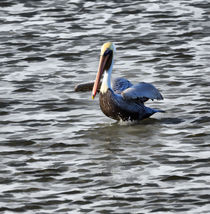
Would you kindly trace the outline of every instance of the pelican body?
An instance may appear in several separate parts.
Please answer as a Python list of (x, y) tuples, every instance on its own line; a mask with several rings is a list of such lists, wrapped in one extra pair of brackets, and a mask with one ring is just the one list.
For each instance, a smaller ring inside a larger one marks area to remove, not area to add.
[(121, 120), (125, 121), (130, 120), (141, 120), (149, 117), (157, 112), (163, 112), (165, 111), (153, 109), (145, 106), (144, 104), (148, 99), (152, 99), (162, 100), (163, 98), (159, 91), (151, 84), (142, 82), (134, 85), (129, 81), (124, 78), (118, 78), (111, 80), (111, 75), (113, 67), (114, 59), (114, 54), (116, 50), (114, 44), (109, 41), (102, 46), (101, 50), (99, 66), (95, 81), (93, 86), (92, 93), (92, 98), (94, 99), (97, 93), (103, 73), (104, 75), (100, 88), (99, 96), (100, 106), (103, 113), (107, 116), (115, 120)]

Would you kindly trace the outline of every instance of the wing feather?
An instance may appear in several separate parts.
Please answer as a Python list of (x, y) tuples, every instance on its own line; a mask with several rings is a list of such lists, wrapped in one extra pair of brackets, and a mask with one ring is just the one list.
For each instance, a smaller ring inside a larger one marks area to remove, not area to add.
[(141, 82), (126, 89), (121, 93), (122, 97), (127, 100), (139, 100), (143, 102), (148, 99), (152, 99), (162, 100), (163, 98), (163, 97), (159, 91), (159, 90), (155, 88), (152, 84), (148, 83)]
[(133, 86), (131, 82), (124, 78), (121, 78), (119, 77), (112, 80), (112, 88), (115, 93), (119, 94), (128, 88)]

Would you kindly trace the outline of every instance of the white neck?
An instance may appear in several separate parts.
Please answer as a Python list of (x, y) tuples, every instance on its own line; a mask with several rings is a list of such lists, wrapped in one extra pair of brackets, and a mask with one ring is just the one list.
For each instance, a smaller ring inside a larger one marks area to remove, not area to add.
[(100, 91), (102, 94), (107, 92), (108, 89), (111, 89), (111, 76), (113, 65), (113, 58), (112, 61), (110, 68), (109, 67), (108, 71), (105, 71), (102, 83), (100, 90)]

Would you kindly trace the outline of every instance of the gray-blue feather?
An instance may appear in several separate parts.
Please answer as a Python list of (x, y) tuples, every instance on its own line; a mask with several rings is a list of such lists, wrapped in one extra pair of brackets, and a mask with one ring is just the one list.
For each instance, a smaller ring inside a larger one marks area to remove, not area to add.
[(163, 98), (159, 91), (151, 84), (142, 82), (137, 84), (132, 86), (133, 87), (128, 88), (121, 93), (124, 99), (129, 100), (133, 100), (138, 99), (140, 100), (145, 98), (152, 99), (162, 100)]
[(124, 78), (118, 77), (119, 78), (114, 78), (112, 81), (112, 89), (115, 93), (120, 94), (125, 90), (128, 88), (132, 87), (133, 86), (131, 82)]
[(157, 88), (155, 88), (152, 84), (143, 82), (139, 83), (134, 85), (126, 79), (124, 78), (117, 78), (112, 81), (112, 88), (115, 93), (120, 94), (122, 95), (123, 99), (128, 100), (138, 100), (142, 102), (144, 102), (150, 99), (154, 100), (152, 99), (162, 100), (163, 98), (163, 97)]

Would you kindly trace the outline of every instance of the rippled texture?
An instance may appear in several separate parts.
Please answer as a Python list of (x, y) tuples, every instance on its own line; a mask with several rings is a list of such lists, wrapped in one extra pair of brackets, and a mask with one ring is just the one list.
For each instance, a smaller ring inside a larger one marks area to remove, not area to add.
[[(209, 76), (210, 58), (210, 2), (205, 0), (133, 1), (96, 1), (62, 0), (58, 1), (40, 0), (21, 1), (0, 0), (0, 62), (1, 66), (0, 79), (0, 167), (0, 213), (168, 213), (209, 213), (210, 187), (210, 117), (209, 112), (210, 90)], [(74, 86), (78, 83), (95, 80), (101, 44), (108, 41), (115, 42), (117, 50), (113, 76), (124, 76), (133, 82), (143, 81), (153, 83), (164, 96), (166, 100), (159, 102), (147, 102), (149, 106), (165, 110), (166, 114), (157, 114), (151, 118), (137, 123), (117, 123), (103, 115), (99, 108), (98, 101), (91, 101), (91, 93), (74, 93)]]

